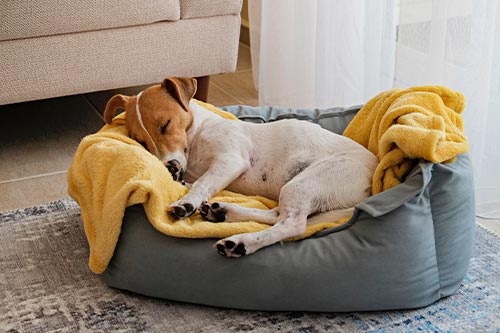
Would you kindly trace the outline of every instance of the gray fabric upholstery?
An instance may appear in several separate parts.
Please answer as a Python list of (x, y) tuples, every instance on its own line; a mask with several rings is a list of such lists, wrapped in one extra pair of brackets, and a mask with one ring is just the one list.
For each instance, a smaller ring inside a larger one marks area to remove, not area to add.
[[(250, 256), (234, 259), (220, 257), (212, 247), (214, 239), (194, 240), (169, 237), (158, 232), (150, 225), (141, 206), (134, 206), (127, 209), (119, 242), (112, 260), (103, 277), (107, 285), (155, 297), (224, 307), (261, 310), (348, 311), (383, 310), (422, 307), (453, 293), (458, 289), (467, 269), (472, 250), (474, 231), (474, 204), (472, 170), (468, 156), (462, 155), (452, 164), (433, 164), (422, 161), (411, 173), (403, 184), (368, 198), (357, 206), (352, 219), (345, 225), (335, 229), (326, 230), (302, 241), (277, 244), (261, 250)], [(319, 110), (295, 110), (265, 107), (257, 108), (236, 106), (227, 108), (240, 117), (257, 121), (269, 121), (297, 115), (319, 123), (340, 133), (359, 108)]]

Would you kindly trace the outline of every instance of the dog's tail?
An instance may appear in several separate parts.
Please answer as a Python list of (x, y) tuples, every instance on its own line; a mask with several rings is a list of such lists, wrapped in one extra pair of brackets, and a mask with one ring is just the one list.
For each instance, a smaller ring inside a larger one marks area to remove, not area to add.
[(336, 210), (332, 210), (327, 212), (317, 214), (309, 217), (306, 224), (310, 225), (325, 222), (333, 222), (349, 216), (352, 216), (354, 210), (354, 207), (349, 208)]

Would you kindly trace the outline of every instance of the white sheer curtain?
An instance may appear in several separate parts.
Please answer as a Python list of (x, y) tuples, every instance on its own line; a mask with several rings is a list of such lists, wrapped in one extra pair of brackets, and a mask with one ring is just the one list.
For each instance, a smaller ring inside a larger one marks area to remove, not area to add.
[(406, 87), (418, 85), (444, 85), (461, 92), (467, 97), (467, 106), (463, 115), (467, 134), (470, 141), (477, 190), (478, 214), (484, 217), (500, 218), (500, 4), (495, 0), (250, 0), (249, 7), (252, 60), (255, 80), (261, 105), (279, 105), (293, 107), (328, 107), (332, 106), (362, 104), (379, 92), (394, 87)]
[(258, 83), (260, 103), (278, 105), (300, 107), (325, 107), (344, 104), (360, 104), (375, 93), (392, 86), (394, 70), (395, 46), (395, 11), (394, 1), (342, 1), (320, 0), (315, 1), (293, 0), (250, 0), (249, 8), (254, 79)]

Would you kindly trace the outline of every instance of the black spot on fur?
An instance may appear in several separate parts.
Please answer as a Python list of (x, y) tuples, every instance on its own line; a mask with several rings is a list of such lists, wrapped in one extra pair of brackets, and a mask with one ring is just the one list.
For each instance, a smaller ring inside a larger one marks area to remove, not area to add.
[(266, 182), (267, 180), (267, 174), (265, 173), (263, 174), (262, 174), (261, 178), (263, 182)]

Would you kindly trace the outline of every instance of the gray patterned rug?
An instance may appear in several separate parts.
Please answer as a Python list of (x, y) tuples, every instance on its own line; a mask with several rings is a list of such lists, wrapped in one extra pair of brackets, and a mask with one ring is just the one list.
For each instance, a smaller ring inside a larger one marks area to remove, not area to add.
[(98, 276), (91, 273), (87, 267), (88, 249), (79, 214), (79, 208), (72, 200), (64, 200), (41, 206), (0, 213), (0, 332), (217, 332), (296, 332), (304, 333), (327, 332), (500, 332), (500, 239), (478, 227), (474, 254), (469, 271), (459, 291), (454, 295), (421, 310), (340, 314), (336, 313), (268, 312), (230, 310), (154, 299), (108, 288)]

